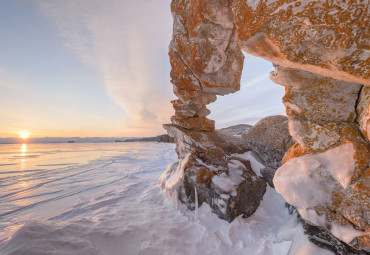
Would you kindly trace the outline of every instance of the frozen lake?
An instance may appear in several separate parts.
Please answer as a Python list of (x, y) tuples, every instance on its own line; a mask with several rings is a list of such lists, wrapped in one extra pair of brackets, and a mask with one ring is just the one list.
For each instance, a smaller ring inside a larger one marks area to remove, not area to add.
[(0, 145), (0, 254), (69, 254), (212, 254), (287, 254), (290, 246), (290, 241), (275, 243), (275, 236), (278, 229), (290, 216), (284, 206), (284, 201), (273, 189), (268, 188), (260, 207), (252, 217), (245, 219), (238, 217), (230, 224), (214, 215), (206, 204), (199, 209), (199, 218), (185, 208), (176, 208), (163, 194), (157, 184), (157, 180), (168, 164), (177, 159), (173, 144), (152, 143), (49, 144)]

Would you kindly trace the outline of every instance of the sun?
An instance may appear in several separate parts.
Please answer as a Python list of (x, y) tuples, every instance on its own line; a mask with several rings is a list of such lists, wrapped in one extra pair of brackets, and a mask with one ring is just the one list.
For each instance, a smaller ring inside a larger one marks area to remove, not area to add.
[(22, 139), (27, 139), (29, 137), (29, 133), (27, 132), (22, 132), (21, 131), (20, 136)]

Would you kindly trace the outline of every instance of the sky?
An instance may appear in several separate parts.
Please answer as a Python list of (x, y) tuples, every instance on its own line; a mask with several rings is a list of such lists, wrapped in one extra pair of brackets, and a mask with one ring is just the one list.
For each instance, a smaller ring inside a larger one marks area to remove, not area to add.
[[(170, 118), (174, 113), (170, 101), (175, 99), (169, 77), (170, 67), (168, 56), (168, 46), (172, 31), (172, 20), (169, 0), (42, 0), (14, 0), (0, 2), (0, 137), (18, 137), (20, 133), (27, 132), (33, 137), (112, 137), (151, 136), (165, 133), (162, 124), (170, 122)], [(283, 87), (272, 83), (268, 78), (268, 74), (273, 68), (271, 63), (255, 57), (246, 55), (240, 91), (236, 93), (222, 97), (208, 107), (212, 112), (209, 118), (214, 119), (218, 128), (241, 123), (253, 124), (261, 118), (271, 115), (285, 113), (281, 100), (284, 93)]]

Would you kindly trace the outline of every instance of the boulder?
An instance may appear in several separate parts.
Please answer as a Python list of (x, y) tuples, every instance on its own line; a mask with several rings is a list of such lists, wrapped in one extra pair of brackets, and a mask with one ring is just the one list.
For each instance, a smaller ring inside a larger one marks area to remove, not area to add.
[(242, 134), (242, 138), (249, 148), (257, 154), (264, 162), (266, 168), (262, 169), (261, 172), (262, 176), (267, 180), (270, 185), (273, 185), (272, 180), (275, 172), (281, 165), (282, 158), (288, 150), (294, 143), (288, 131), (288, 121), (287, 116), (277, 115), (273, 116), (267, 117), (259, 121), (247, 131)]
[(250, 162), (238, 156), (249, 150), (248, 146), (240, 138), (221, 131), (201, 132), (194, 130), (190, 130), (171, 124), (164, 125), (170, 136), (175, 137), (177, 145), (176, 150), (179, 157), (179, 160), (169, 166), (161, 177), (159, 183), (166, 195), (172, 199), (178, 200), (185, 204), (189, 209), (193, 210), (205, 201), (219, 217), (230, 222), (239, 215), (244, 215), (244, 217), (248, 217), (254, 213), (263, 197), (266, 187), (265, 181), (256, 175), (256, 173), (252, 170)]
[(242, 161), (238, 158), (228, 157), (226, 160), (226, 166), (219, 166), (210, 165), (201, 159), (204, 157), (195, 151), (186, 155), (184, 159), (180, 160), (169, 166), (160, 178), (159, 183), (163, 191), (172, 199), (179, 200), (191, 210), (197, 209), (202, 203), (206, 202), (219, 217), (229, 222), (233, 221), (238, 216), (249, 217), (256, 211), (262, 199), (266, 189), (266, 182), (257, 176), (252, 169), (249, 161), (245, 160)]

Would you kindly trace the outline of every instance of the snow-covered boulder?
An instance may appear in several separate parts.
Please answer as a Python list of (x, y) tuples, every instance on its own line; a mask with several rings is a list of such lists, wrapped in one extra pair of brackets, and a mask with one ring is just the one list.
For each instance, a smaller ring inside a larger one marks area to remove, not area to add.
[(266, 189), (266, 182), (257, 176), (252, 169), (249, 161), (231, 157), (227, 158), (227, 167), (219, 166), (207, 165), (197, 153), (189, 153), (185, 158), (169, 166), (160, 178), (159, 183), (162, 189), (169, 198), (176, 201), (177, 199), (187, 206), (190, 210), (195, 210), (205, 202), (211, 207), (213, 212), (221, 218), (230, 222), (240, 215), (247, 217), (251, 216), (257, 209), (264, 194)]
[(160, 178), (159, 183), (162, 189), (169, 198), (184, 203), (189, 209), (194, 210), (205, 201), (219, 217), (230, 222), (240, 214), (247, 218), (256, 211), (262, 199), (266, 189), (266, 182), (256, 174), (252, 168), (249, 160), (239, 156), (248, 150), (248, 148), (241, 138), (222, 132), (216, 131), (199, 133), (201, 132), (188, 130), (174, 125), (165, 125), (169, 135), (177, 137), (177, 152), (179, 156), (179, 160), (169, 166)]

